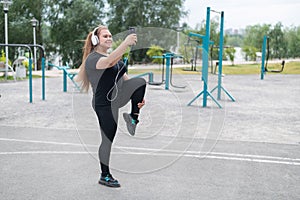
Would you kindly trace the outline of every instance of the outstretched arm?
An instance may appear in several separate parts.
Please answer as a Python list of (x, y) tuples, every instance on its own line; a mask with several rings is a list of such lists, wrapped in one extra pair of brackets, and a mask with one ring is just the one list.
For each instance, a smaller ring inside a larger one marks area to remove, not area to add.
[(98, 61), (96, 65), (96, 68), (99, 69), (104, 69), (109, 68), (113, 66), (121, 59), (123, 55), (126, 51), (127, 47), (132, 46), (130, 45), (135, 45), (137, 41), (137, 35), (135, 34), (131, 34), (126, 37), (126, 38), (109, 56), (105, 57), (101, 57)]

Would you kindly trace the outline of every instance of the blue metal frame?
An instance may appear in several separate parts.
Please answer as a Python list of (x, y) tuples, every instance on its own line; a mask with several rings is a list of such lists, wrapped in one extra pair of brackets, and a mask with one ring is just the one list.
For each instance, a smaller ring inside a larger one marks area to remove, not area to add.
[(214, 90), (218, 89), (217, 95), (217, 99), (220, 100), (221, 100), (221, 91), (223, 90), (228, 97), (234, 102), (235, 100), (233, 96), (222, 86), (222, 70), (223, 52), (224, 34), (224, 13), (222, 10), (221, 15), (220, 32), (219, 56), (218, 73), (218, 84), (215, 88), (211, 90), (211, 92), (212, 94)]
[(74, 81), (74, 77), (79, 73), (69, 73), (67, 70), (71, 68), (67, 65), (65, 66), (57, 66), (49, 62), (48, 61), (48, 65), (54, 67), (55, 67), (59, 70), (62, 70), (63, 72), (63, 92), (67, 92), (67, 78), (68, 76), (73, 83), (76, 88), (76, 89), (80, 91), (80, 86)]
[(209, 54), (210, 36), (210, 7), (207, 7), (206, 24), (206, 32), (204, 37), (203, 38), (203, 45), (202, 68), (202, 73), (203, 89), (200, 93), (187, 104), (189, 106), (198, 98), (203, 94), (203, 99), (202, 106), (205, 107), (207, 106), (207, 98), (208, 96), (217, 104), (219, 108), (223, 108), (222, 107), (220, 104), (212, 95), (208, 90), (208, 72), (209, 58)]
[(148, 80), (149, 79), (148, 83), (153, 83), (153, 73), (151, 72), (145, 72), (147, 73), (140, 74), (136, 76), (133, 77), (136, 78), (140, 78), (138, 77), (148, 76)]
[(265, 65), (266, 49), (268, 36), (267, 38), (266, 34), (263, 38), (262, 50), (262, 54), (261, 67), (261, 80), (265, 79), (264, 78), (265, 72)]
[(161, 56), (152, 56), (152, 58), (157, 58), (166, 59), (166, 67), (165, 82), (165, 90), (168, 90), (169, 88), (170, 83), (171, 81), (170, 77), (171, 73), (170, 74), (171, 59), (175, 57), (179, 57), (177, 56), (173, 53), (166, 53)]

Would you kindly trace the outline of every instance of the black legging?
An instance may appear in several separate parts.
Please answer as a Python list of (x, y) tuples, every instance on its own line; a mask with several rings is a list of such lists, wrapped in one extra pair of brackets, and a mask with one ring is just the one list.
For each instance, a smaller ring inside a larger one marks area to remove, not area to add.
[(107, 106), (95, 106), (95, 110), (97, 115), (101, 131), (101, 135), (102, 139), (99, 149), (98, 153), (102, 174), (105, 175), (110, 173), (109, 168), (109, 163), (112, 143), (114, 139), (117, 129), (117, 125), (118, 119), (119, 109), (127, 104), (131, 99), (131, 114), (138, 114), (140, 109), (138, 107), (138, 103), (142, 102), (145, 94), (146, 85), (146, 81), (142, 78), (133, 78), (123, 82), (118, 88), (117, 96), (115, 100), (111, 102), (111, 105)]

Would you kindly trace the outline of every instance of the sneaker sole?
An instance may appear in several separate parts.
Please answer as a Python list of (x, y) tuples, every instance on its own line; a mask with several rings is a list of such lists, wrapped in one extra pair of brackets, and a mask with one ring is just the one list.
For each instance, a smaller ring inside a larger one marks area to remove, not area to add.
[(124, 113), (123, 112), (123, 117), (126, 123), (126, 126), (128, 131), (131, 136), (134, 136), (135, 134), (136, 133), (133, 134), (130, 132), (127, 126), (127, 123), (130, 123), (131, 119), (129, 115), (130, 114)]
[(116, 185), (112, 184), (108, 184), (107, 182), (103, 181), (98, 181), (99, 184), (102, 185), (113, 188), (118, 188), (122, 186), (120, 184)]

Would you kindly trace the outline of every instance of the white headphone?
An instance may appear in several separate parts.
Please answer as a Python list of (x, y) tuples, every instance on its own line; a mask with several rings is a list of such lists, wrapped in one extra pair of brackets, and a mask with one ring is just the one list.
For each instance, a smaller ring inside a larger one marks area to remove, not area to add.
[(94, 29), (93, 32), (93, 33), (91, 37), (91, 41), (94, 46), (97, 46), (95, 45), (99, 44), (99, 39), (97, 35), (98, 29), (100, 27), (98, 27)]

